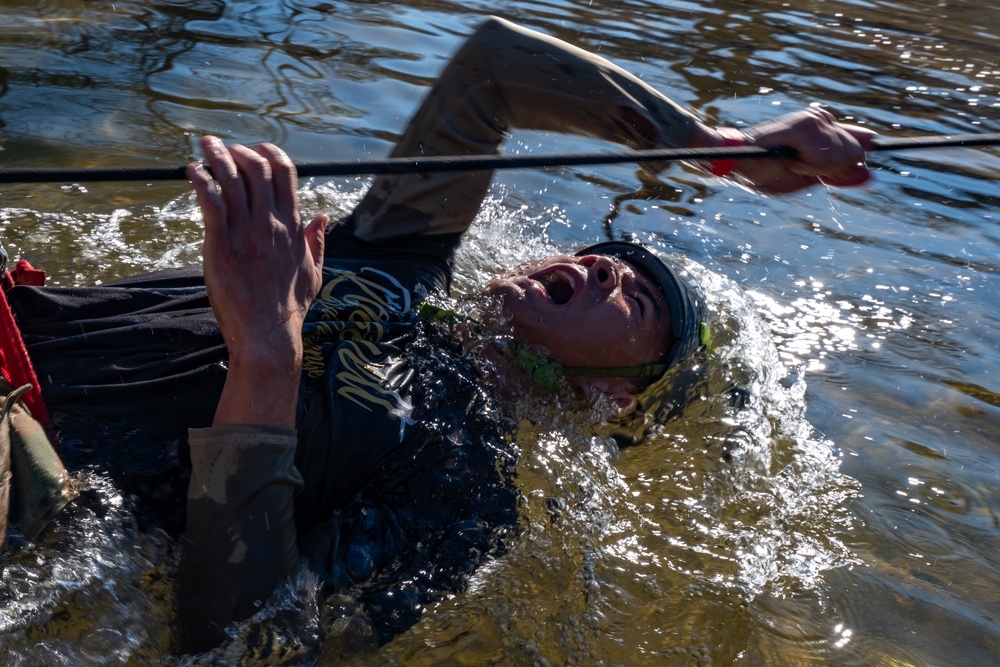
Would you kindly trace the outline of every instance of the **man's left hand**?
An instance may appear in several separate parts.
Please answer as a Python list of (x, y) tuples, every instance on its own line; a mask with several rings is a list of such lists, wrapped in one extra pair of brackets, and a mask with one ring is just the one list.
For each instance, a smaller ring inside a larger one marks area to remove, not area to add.
[(788, 114), (752, 127), (749, 132), (752, 144), (766, 148), (785, 146), (794, 148), (798, 158), (762, 159), (744, 160), (737, 162), (735, 171), (760, 191), (771, 194), (789, 193), (818, 183), (839, 186), (859, 185), (870, 179), (870, 172), (864, 163), (866, 150), (876, 133), (866, 128), (837, 122), (832, 114), (822, 109), (812, 108)]

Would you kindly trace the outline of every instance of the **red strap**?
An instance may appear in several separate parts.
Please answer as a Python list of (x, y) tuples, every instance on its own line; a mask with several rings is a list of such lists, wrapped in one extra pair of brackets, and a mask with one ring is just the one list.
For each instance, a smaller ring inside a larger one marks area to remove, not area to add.
[(39, 383), (11, 309), (5, 295), (7, 287), (19, 284), (42, 286), (45, 281), (45, 272), (35, 269), (26, 260), (19, 260), (13, 272), (5, 271), (0, 281), (4, 288), (0, 292), (0, 359), (2, 376), (15, 388), (28, 384), (32, 384), (32, 389), (23, 395), (22, 399), (35, 419), (44, 427), (48, 427), (49, 420), (46, 406), (43, 399)]
[(11, 277), (14, 285), (44, 286), (46, 281), (46, 272), (35, 268), (27, 260), (21, 259), (17, 263)]
[[(748, 140), (745, 134), (734, 128), (729, 128), (721, 127), (715, 129), (722, 137), (722, 142), (719, 147), (729, 147), (742, 146), (747, 144)], [(709, 170), (712, 175), (719, 177), (727, 177), (734, 171), (737, 165), (737, 160), (730, 158), (725, 159), (711, 160), (709, 163)]]

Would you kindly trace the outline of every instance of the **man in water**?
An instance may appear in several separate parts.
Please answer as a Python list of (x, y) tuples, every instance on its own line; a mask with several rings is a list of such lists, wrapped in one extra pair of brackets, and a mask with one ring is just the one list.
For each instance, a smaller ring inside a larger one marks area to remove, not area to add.
[[(203, 271), (159, 273), (100, 287), (62, 290), (16, 287), (7, 294), (51, 410), (78, 421), (122, 423), (125, 454), (100, 452), (100, 460), (122, 456), (121, 469), (187, 470), (162, 444), (189, 428), (191, 466), (180, 590), (181, 643), (190, 651), (213, 646), (229, 622), (248, 616), (305, 559), (333, 590), (366, 583), (361, 598), (378, 642), (416, 621), (425, 603), (460, 583), (468, 568), (499, 547), (503, 528), (516, 522), (509, 426), (484, 389), (499, 381), (468, 362), (468, 350), (417, 310), (428, 295), (448, 293), (453, 254), (488, 190), (491, 172), (379, 176), (354, 211), (335, 226), (323, 215), (301, 224), (294, 168), (284, 153), (269, 144), (253, 150), (206, 137), (201, 144), (212, 174), (195, 164), (187, 171), (206, 222)], [(708, 127), (632, 75), (597, 56), (499, 19), (490, 19), (459, 49), (395, 147), (393, 156), (493, 154), (511, 128), (573, 132), (635, 148), (735, 145), (792, 146), (799, 158), (705, 164), (714, 175), (737, 177), (763, 192), (785, 193), (820, 182), (850, 186), (868, 179), (863, 152), (872, 132), (836, 123), (830, 114), (813, 108), (741, 132)], [(629, 410), (641, 388), (698, 347), (699, 296), (680, 270), (637, 245), (614, 242), (520, 266), (490, 281), (485, 288), (515, 345), (492, 347), (484, 355), (495, 368), (531, 373), (558, 364), (569, 388), (586, 403), (607, 397)]]

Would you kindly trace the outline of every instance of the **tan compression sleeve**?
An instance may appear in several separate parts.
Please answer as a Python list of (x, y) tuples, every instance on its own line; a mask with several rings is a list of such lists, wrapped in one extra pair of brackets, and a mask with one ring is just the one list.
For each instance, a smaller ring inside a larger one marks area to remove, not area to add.
[(179, 628), (182, 647), (186, 652), (209, 649), (221, 639), (224, 628), (231, 622), (251, 615), (258, 604), (266, 602), (276, 585), (297, 570), (299, 563), (294, 511), (294, 496), (302, 486), (302, 478), (293, 463), (297, 442), (295, 429), (270, 426), (227, 426), (189, 430), (192, 465), (192, 474), (188, 492), (187, 527), (184, 539), (179, 584)]
[[(486, 155), (495, 153), (507, 132), (514, 128), (555, 131), (605, 139), (636, 149), (686, 146), (697, 121), (692, 115), (634, 76), (605, 59), (564, 42), (498, 18), (490, 18), (459, 50), (429, 93), (392, 153), (393, 157), (420, 155)], [(492, 171), (378, 176), (356, 211), (355, 234), (370, 242), (404, 235), (458, 233), (465, 232), (478, 211), (492, 177)]]

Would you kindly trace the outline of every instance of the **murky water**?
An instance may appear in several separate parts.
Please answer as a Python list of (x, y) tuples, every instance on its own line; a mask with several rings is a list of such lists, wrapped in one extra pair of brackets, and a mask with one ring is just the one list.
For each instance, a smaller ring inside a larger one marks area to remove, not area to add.
[[(311, 597), (308, 576), (213, 656), (170, 657), (176, 543), (129, 520), (128, 505), (96, 470), (84, 473), (92, 498), (38, 544), (4, 555), (0, 577), (0, 661), (4, 664), (272, 664), (299, 659), (318, 664), (994, 665), (1000, 652), (1000, 380), (1000, 209), (1000, 152), (952, 149), (875, 155), (876, 180), (864, 189), (812, 191), (778, 199), (762, 197), (677, 167), (650, 181), (630, 166), (503, 172), (461, 259), (458, 292), (470, 295), (498, 265), (611, 236), (635, 235), (692, 258), (717, 295), (720, 346), (703, 379), (704, 400), (652, 433), (646, 444), (618, 452), (608, 439), (552, 414), (518, 433), (524, 529), (507, 554), (476, 573), (467, 591), (430, 607), (419, 624), (373, 654), (351, 642), (349, 619)], [(7, 0), (0, 9), (0, 161), (6, 166), (174, 165), (189, 161), (197, 136), (208, 131), (233, 140), (279, 142), (298, 160), (381, 158), (450, 54), (486, 13), (495, 12), (597, 51), (714, 121), (740, 126), (814, 103), (890, 136), (1000, 131), (1000, 7), (974, 0), (687, 2), (616, 0), (487, 3), (266, 0)], [(0, 186), (0, 225), (7, 250), (47, 269), (53, 284), (84, 284), (199, 260), (200, 228), (183, 183)], [(363, 178), (306, 183), (307, 209), (346, 210), (366, 185)], [(577, 138), (517, 133), (506, 150), (541, 153), (590, 148)], [(735, 381), (753, 389), (738, 408), (727, 391)]]

